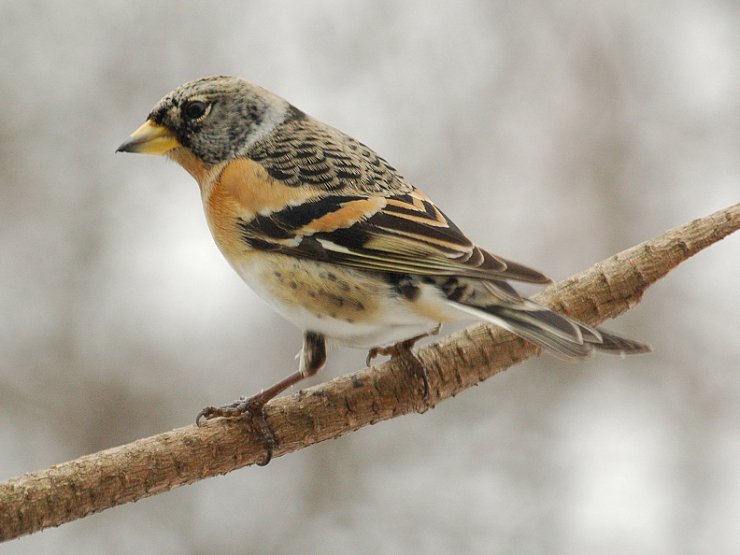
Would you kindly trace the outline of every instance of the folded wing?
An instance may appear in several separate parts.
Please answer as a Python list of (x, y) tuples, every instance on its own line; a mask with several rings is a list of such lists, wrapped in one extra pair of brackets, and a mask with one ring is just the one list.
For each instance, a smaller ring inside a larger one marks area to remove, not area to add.
[(238, 223), (244, 241), (255, 249), (276, 251), (291, 255), (364, 269), (427, 276), (452, 276), (474, 278), (490, 281), (512, 280), (536, 283), (549, 283), (550, 279), (535, 270), (491, 254), (476, 246), (421, 192), (415, 191), (389, 196), (329, 195), (246, 220), (240, 219)]

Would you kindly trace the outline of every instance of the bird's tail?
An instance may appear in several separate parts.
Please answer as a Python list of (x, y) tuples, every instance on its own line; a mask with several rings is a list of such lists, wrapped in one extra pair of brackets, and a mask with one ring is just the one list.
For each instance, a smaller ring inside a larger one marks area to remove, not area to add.
[(527, 299), (516, 300), (512, 298), (507, 302), (497, 302), (480, 306), (456, 302), (457, 308), (470, 314), (504, 328), (532, 342), (559, 358), (567, 360), (575, 360), (587, 358), (594, 350), (614, 354), (634, 354), (650, 352), (651, 346), (613, 334), (602, 329), (588, 325), (552, 311)]

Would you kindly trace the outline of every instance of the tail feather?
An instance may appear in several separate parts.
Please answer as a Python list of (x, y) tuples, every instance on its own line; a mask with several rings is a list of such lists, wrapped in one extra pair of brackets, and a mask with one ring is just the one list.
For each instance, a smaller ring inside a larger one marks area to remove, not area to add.
[(534, 343), (559, 358), (573, 360), (588, 358), (594, 350), (614, 354), (637, 354), (651, 351), (650, 346), (577, 321), (552, 311), (524, 298), (519, 304), (492, 304), (484, 306), (473, 306), (468, 304), (454, 303), (459, 309), (500, 326)]

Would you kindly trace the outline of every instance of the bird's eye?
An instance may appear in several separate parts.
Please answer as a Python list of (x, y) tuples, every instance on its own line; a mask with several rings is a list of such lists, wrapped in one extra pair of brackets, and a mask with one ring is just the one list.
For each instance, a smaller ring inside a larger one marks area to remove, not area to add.
[(209, 109), (209, 105), (202, 101), (195, 100), (186, 103), (183, 107), (182, 111), (184, 115), (187, 119), (193, 120), (197, 120), (205, 116)]

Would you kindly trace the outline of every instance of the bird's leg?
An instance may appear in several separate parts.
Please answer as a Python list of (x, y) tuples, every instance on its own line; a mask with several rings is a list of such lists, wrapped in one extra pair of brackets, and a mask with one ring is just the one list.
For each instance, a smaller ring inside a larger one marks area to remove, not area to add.
[(196, 418), (196, 425), (200, 426), (206, 421), (217, 417), (236, 418), (248, 415), (256, 425), (263, 440), (266, 451), (265, 459), (257, 465), (264, 466), (270, 462), (277, 440), (267, 422), (264, 410), (265, 404), (290, 387), (307, 377), (314, 375), (324, 364), (326, 360), (326, 352), (325, 339), (322, 335), (312, 332), (305, 332), (299, 370), (276, 383), (270, 387), (251, 397), (242, 397), (231, 403), (218, 407), (212, 406), (206, 407), (199, 412)]
[(390, 346), (380, 347), (374, 347), (369, 350), (366, 360), (366, 365), (369, 366), (374, 358), (381, 355), (386, 356), (391, 356), (398, 355), (397, 349), (404, 349), (409, 350), (418, 341), (427, 337), (437, 335), (441, 329), (442, 324), (438, 323), (434, 328), (424, 333), (412, 337)]
[(369, 350), (365, 364), (369, 366), (372, 360), (379, 355), (403, 358), (410, 362), (414, 372), (422, 379), (424, 387), (423, 400), (428, 403), (430, 391), (428, 370), (422, 361), (414, 353), (412, 349), (415, 343), (426, 337), (438, 334), (441, 328), (441, 322), (436, 327), (426, 332), (399, 342), (393, 345), (382, 347), (374, 347)]
[(231, 403), (219, 407), (209, 406), (202, 409), (196, 417), (196, 425), (200, 426), (206, 421), (217, 417), (238, 418), (247, 415), (256, 426), (266, 450), (265, 459), (257, 464), (262, 467), (270, 462), (274, 448), (277, 443), (274, 435), (267, 422), (264, 407), (266, 403), (305, 377), (301, 372), (297, 371), (270, 387), (251, 397), (242, 397)]

